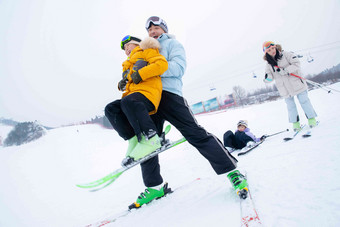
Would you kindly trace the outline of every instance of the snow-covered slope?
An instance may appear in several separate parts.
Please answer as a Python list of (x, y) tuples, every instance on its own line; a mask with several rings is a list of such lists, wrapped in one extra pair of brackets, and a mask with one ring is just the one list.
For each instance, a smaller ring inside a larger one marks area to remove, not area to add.
[[(0, 226), (9, 227), (19, 227), (32, 226), (36, 227), (85, 226), (126, 209), (144, 189), (140, 168), (136, 167), (125, 173), (114, 183), (103, 191), (91, 192), (76, 187), (76, 183), (86, 183), (102, 176), (119, 167), (124, 156), (127, 145), (114, 131), (105, 129), (95, 125), (83, 125), (50, 130), (45, 136), (34, 142), (17, 147), (0, 148)], [(319, 116), (320, 123), (310, 138), (298, 138), (289, 142), (283, 142), (284, 134), (268, 138), (264, 143), (247, 155), (238, 157), (240, 170), (247, 173), (249, 184), (261, 219), (265, 226), (340, 226), (340, 182), (337, 178), (340, 174), (340, 122), (338, 118), (340, 110), (339, 93), (329, 94), (319, 89), (308, 93)], [(168, 196), (152, 203), (107, 226), (240, 226), (240, 218), (239, 201), (225, 177), (216, 175), (206, 160), (187, 142), (160, 155), (162, 176), (172, 188), (180, 188)], [(197, 117), (200, 124), (221, 139), (226, 130), (234, 130), (239, 119), (248, 119), (250, 130), (257, 136), (274, 133), (291, 127), (287, 119), (287, 113), (284, 100)], [(167, 137), (173, 139), (181, 138), (179, 132), (174, 127)], [(302, 121), (307, 122), (299, 106)], [(340, 89), (340, 84), (335, 84), (334, 88)]]
[(0, 146), (3, 145), (4, 141), (5, 140), (9, 133), (13, 128), (13, 126), (11, 126), (0, 124)]

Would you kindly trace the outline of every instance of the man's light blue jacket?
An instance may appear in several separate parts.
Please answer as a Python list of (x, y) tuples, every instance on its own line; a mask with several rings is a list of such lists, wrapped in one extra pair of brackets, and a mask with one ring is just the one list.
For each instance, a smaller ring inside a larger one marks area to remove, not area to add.
[(165, 57), (168, 62), (168, 69), (165, 73), (161, 75), (163, 90), (182, 96), (182, 87), (183, 85), (182, 80), (186, 67), (186, 59), (184, 47), (176, 40), (174, 36), (166, 33), (163, 33), (158, 39), (161, 45), (160, 53)]

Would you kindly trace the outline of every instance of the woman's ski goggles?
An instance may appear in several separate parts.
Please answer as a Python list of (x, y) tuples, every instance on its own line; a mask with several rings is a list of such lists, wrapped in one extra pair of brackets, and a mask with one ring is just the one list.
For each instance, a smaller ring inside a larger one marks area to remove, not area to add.
[(265, 52), (269, 47), (270, 49), (270, 47), (275, 45), (274, 42), (270, 41), (266, 42), (263, 44), (263, 52)]
[(139, 42), (140, 42), (142, 41), (138, 38), (128, 35), (124, 37), (121, 42), (121, 49), (124, 50), (124, 45), (128, 43), (132, 40)]

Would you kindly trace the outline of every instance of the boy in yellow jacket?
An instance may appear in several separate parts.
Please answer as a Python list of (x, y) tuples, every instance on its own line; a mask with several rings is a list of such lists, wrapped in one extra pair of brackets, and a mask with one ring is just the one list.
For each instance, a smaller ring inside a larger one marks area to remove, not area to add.
[(126, 165), (132, 162), (140, 159), (151, 153), (161, 147), (160, 139), (157, 133), (157, 129), (149, 115), (156, 113), (160, 102), (162, 91), (162, 85), (160, 75), (164, 73), (168, 68), (168, 64), (164, 56), (159, 53), (160, 44), (156, 39), (148, 37), (142, 41), (138, 38), (129, 35), (124, 37), (121, 43), (121, 47), (129, 58), (123, 64), (123, 72), (122, 79), (118, 84), (118, 89), (124, 92), (121, 99), (117, 100), (108, 104), (105, 108), (105, 114), (113, 127), (123, 139), (128, 140), (129, 144), (125, 159), (123, 160), (122, 165)]

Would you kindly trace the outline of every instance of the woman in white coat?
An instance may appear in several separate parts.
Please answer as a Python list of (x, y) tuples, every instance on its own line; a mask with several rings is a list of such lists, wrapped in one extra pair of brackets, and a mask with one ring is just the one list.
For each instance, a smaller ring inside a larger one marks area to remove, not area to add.
[(315, 118), (317, 115), (308, 97), (308, 88), (306, 81), (291, 75), (292, 74), (302, 76), (299, 59), (295, 54), (291, 52), (287, 52), (282, 50), (280, 45), (274, 43), (270, 41), (268, 41), (263, 44), (263, 50), (265, 54), (263, 59), (267, 62), (265, 70), (265, 77), (264, 82), (269, 83), (275, 81), (276, 86), (281, 96), (285, 98), (285, 101), (287, 105), (289, 120), (290, 123), (293, 123), (293, 127), (294, 131), (301, 130), (300, 120), (294, 98), (295, 95), (299, 101), (302, 108), (308, 120), (309, 127), (315, 127), (317, 123)]

